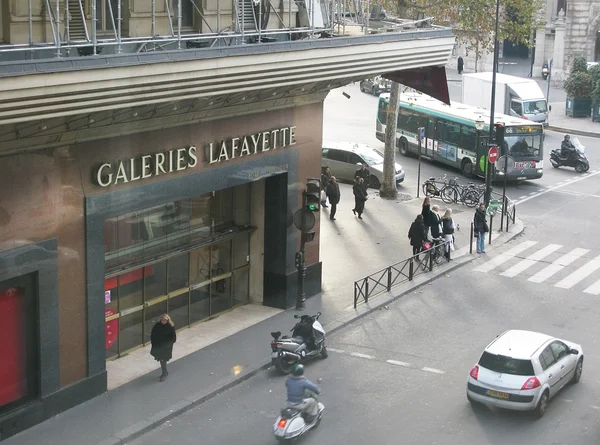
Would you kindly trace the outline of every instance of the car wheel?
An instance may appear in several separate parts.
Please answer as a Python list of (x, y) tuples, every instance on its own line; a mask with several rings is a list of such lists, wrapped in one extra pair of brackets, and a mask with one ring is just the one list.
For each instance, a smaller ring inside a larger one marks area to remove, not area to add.
[(579, 382), (581, 377), (583, 365), (583, 357), (578, 360), (578, 361), (576, 365), (574, 375), (571, 382), (575, 384)]
[(583, 163), (579, 162), (580, 163), (577, 163), (575, 167), (575, 171), (578, 173), (580, 173), (584, 172), (585, 168), (585, 165)]
[(549, 394), (547, 389), (542, 395), (539, 401), (534, 413), (535, 413), (536, 417), (540, 418), (543, 417), (546, 412), (548, 404), (549, 398)]
[(409, 155), (408, 148), (408, 143), (406, 139), (401, 139), (399, 143), (399, 149), (400, 153), (404, 156), (408, 156)]
[(473, 165), (470, 160), (467, 159), (462, 162), (461, 166), (461, 170), (464, 176), (469, 177), (473, 176)]
[(379, 180), (376, 176), (372, 175), (369, 178), (369, 188), (371, 188), (379, 190), (381, 186), (381, 184)]

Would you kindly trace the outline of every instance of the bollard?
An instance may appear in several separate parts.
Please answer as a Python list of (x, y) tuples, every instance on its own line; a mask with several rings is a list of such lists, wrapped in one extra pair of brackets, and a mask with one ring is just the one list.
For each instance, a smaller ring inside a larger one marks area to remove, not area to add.
[(429, 271), (432, 271), (433, 269), (433, 255), (431, 254), (431, 250), (430, 248), (429, 255)]
[(413, 258), (410, 259), (409, 266), (409, 281), (412, 281), (414, 272)]
[(489, 239), (488, 244), (491, 245), (492, 241), (493, 222), (493, 215), (490, 215), (489, 233)]
[(368, 303), (369, 289), (369, 283), (368, 278), (365, 278), (365, 292), (364, 299), (365, 303)]
[(471, 222), (470, 229), (470, 254), (472, 254), (473, 243), (474, 233), (474, 224), (475, 223)]
[(390, 292), (391, 290), (392, 284), (391, 286), (392, 278), (391, 267), (388, 267), (387, 270), (387, 291)]

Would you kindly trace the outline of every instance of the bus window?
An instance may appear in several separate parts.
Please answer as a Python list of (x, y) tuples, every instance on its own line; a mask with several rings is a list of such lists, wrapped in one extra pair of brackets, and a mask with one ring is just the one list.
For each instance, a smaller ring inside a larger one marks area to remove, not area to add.
[(461, 141), (460, 146), (464, 149), (470, 150), (472, 151), (476, 151), (477, 137), (476, 130), (473, 128), (465, 125), (461, 125)]
[(388, 104), (387, 102), (383, 100), (379, 100), (378, 117), (379, 122), (383, 124), (386, 124), (387, 120), (387, 114)]
[(438, 125), (439, 139), (444, 142), (454, 145), (460, 145), (461, 139), (460, 129), (460, 125), (452, 122), (443, 120), (439, 120)]

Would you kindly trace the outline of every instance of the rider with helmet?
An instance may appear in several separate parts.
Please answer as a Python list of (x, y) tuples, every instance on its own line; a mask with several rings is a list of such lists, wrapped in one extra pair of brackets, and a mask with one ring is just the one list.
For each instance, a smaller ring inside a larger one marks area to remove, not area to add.
[(575, 147), (571, 141), (570, 142), (570, 137), (567, 133), (567, 135), (565, 135), (563, 140), (561, 144), (561, 157), (565, 158), (567, 161), (575, 151)]
[(318, 403), (313, 397), (306, 397), (305, 393), (307, 390), (320, 395), (320, 389), (308, 379), (304, 377), (304, 366), (300, 364), (296, 364), (292, 370), (292, 375), (286, 380), (287, 396), (287, 401), (288, 407), (300, 410), (302, 412), (311, 417), (306, 419), (307, 422), (311, 422), (318, 415)]

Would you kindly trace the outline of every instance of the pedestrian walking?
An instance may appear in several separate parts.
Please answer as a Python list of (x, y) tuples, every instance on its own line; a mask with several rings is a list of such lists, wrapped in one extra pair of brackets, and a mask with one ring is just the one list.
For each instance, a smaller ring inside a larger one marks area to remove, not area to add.
[(422, 210), (421, 215), (423, 216), (423, 220), (425, 228), (425, 232), (427, 236), (429, 229), (430, 214), (431, 210), (430, 199), (429, 197), (425, 197), (422, 206)]
[(476, 248), (478, 253), (485, 253), (485, 233), (489, 232), (489, 228), (487, 222), (485, 208), (485, 204), (481, 202), (480, 207), (476, 209), (474, 217), (474, 235), (477, 239)]
[(416, 256), (417, 261), (421, 260), (418, 255), (423, 249), (423, 244), (427, 239), (427, 235), (425, 227), (423, 220), (423, 215), (419, 214), (411, 225), (408, 234), (408, 238), (410, 239), (410, 243), (413, 249), (413, 256)]
[(439, 206), (433, 205), (429, 214), (429, 223), (431, 234), (432, 239), (439, 238), (441, 235), (441, 219), (439, 213)]
[(327, 187), (327, 192), (326, 192), (330, 205), (331, 203), (330, 220), (335, 220), (335, 216), (337, 209), (337, 204), (339, 203), (341, 194), (340, 193), (340, 189), (335, 176), (331, 176), (329, 183)]
[(462, 73), (464, 66), (464, 62), (462, 56), (459, 56), (457, 62), (458, 74), (462, 74)]
[(176, 342), (176, 333), (173, 322), (168, 314), (163, 314), (158, 322), (154, 326), (151, 332), (151, 349), (150, 354), (160, 363), (162, 371), (160, 378), (161, 382), (165, 380), (168, 375), (167, 367), (167, 363), (172, 357), (173, 344)]
[(327, 187), (332, 176), (332, 174), (329, 167), (325, 167), (323, 170), (321, 177), (321, 192), (322, 190), (321, 197), (321, 205), (326, 208), (328, 207), (326, 201), (326, 193)]
[(367, 199), (367, 194), (364, 188), (364, 181), (362, 177), (357, 177), (355, 181), (353, 188), (353, 192), (355, 199), (355, 206), (352, 210), (355, 215), (358, 214), (358, 218), (362, 220), (362, 214), (364, 210), (365, 203)]
[(444, 236), (444, 241), (446, 245), (445, 252), (446, 258), (450, 258), (450, 252), (455, 251), (454, 243), (454, 239), (455, 225), (454, 221), (452, 217), (452, 209), (446, 209), (441, 219), (442, 227), (442, 232)]
[(370, 173), (365, 163), (362, 163), (360, 168), (355, 172), (355, 178), (357, 177), (363, 179), (362, 186), (364, 189), (365, 193), (367, 192), (370, 175)]

